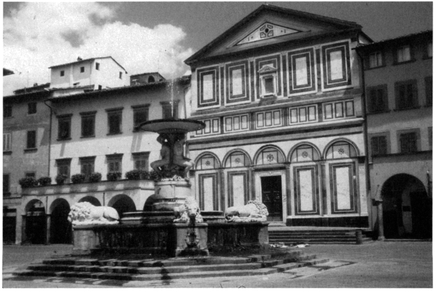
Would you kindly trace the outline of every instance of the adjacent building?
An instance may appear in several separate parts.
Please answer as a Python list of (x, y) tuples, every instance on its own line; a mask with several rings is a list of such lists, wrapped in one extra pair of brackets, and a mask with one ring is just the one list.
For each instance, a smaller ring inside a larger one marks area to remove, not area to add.
[[(120, 65), (111, 58), (94, 58), (52, 67), (52, 79), (50, 83), (43, 86), (17, 91), (15, 95), (4, 97), (4, 203), (4, 231), (15, 231), (7, 234), (7, 241), (21, 243), (71, 243), (71, 224), (66, 220), (71, 206), (76, 203), (86, 201), (98, 206), (113, 206), (120, 214), (127, 211), (144, 210), (148, 197), (154, 193), (154, 183), (150, 180), (126, 180), (126, 173), (132, 170), (149, 170), (149, 161), (158, 160), (161, 146), (156, 140), (158, 134), (139, 132), (135, 127), (150, 119), (175, 118), (185, 118), (185, 92), (191, 77), (184, 77), (173, 80), (165, 80), (159, 73), (144, 73), (145, 76), (160, 78), (152, 82), (141, 82), (126, 86), (106, 80), (108, 86), (101, 88), (96, 85), (102, 71), (111, 69), (106, 62), (116, 64), (112, 71), (104, 74), (117, 78)], [(25, 176), (39, 177), (50, 177), (53, 182), (49, 185), (21, 189), (18, 181)], [(59, 82), (59, 75), (65, 68), (65, 73), (78, 71), (85, 66), (84, 79), (78, 75), (72, 74), (71, 80), (79, 82), (82, 86)], [(83, 174), (86, 180), (81, 183), (73, 183), (72, 177), (77, 174)], [(91, 177), (97, 173), (101, 175), (101, 181), (92, 182)], [(116, 175), (116, 181), (109, 179), (109, 175)], [(57, 182), (61, 175), (65, 178), (62, 183)]]
[(201, 120), (206, 124), (206, 128), (193, 134), (189, 142), (191, 157), (195, 158), (195, 193), (203, 210), (224, 210), (229, 206), (245, 204), (250, 200), (261, 200), (267, 207), (270, 214), (267, 220), (282, 222), (294, 226), (340, 226), (367, 227), (369, 223), (369, 212), (370, 199), (366, 182), (366, 156), (364, 132), (363, 87), (359, 58), (354, 49), (358, 46), (372, 41), (361, 31), (361, 26), (355, 23), (268, 5), (263, 5), (233, 26), (185, 61), (191, 67), (192, 77), (190, 96), (191, 118)]
[(109, 56), (108, 57), (104, 57), (84, 59), (79, 58), (74, 62), (52, 66), (48, 69), (51, 69), (51, 80), (50, 87), (53, 91), (54, 96), (65, 95), (96, 90), (120, 87), (129, 85), (130, 81), (128, 73), (116, 60)]
[(36, 178), (48, 175), (49, 171), (50, 133), (50, 109), (44, 101), (49, 97), (49, 92), (43, 89), (49, 85), (36, 86), (20, 90), (16, 90), (14, 95), (4, 97), (3, 100), (3, 242), (15, 243), (16, 237), (19, 242), (21, 238), (21, 223), (22, 219), (20, 210), (22, 195), (22, 190), (19, 184), (19, 180), (25, 177), (32, 177)]
[(363, 57), (366, 103), (367, 139), (368, 143), (370, 180), (374, 203), (372, 221), (372, 227), (379, 232), (380, 238), (407, 237), (431, 238), (432, 224), (432, 196), (431, 192), (432, 172), (432, 71), (432, 30), (360, 46), (356, 51)]

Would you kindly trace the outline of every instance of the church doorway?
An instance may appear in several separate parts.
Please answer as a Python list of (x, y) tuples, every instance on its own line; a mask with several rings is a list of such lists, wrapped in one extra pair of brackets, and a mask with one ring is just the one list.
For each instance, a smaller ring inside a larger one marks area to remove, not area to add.
[(383, 216), (384, 234), (386, 238), (432, 238), (432, 201), (429, 197), (422, 182), (413, 176), (405, 174), (399, 174), (392, 177), (385, 182), (382, 188), (383, 210)]
[(261, 177), (262, 199), (263, 204), (267, 207), (269, 214), (267, 218), (268, 221), (283, 221), (282, 202), (282, 180), (281, 176), (269, 176), (265, 177)]

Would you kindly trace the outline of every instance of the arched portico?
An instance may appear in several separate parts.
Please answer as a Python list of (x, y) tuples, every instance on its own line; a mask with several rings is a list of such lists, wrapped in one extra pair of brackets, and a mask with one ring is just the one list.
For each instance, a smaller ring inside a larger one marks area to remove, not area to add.
[(124, 194), (120, 194), (115, 196), (108, 202), (108, 206), (112, 207), (117, 210), (118, 213), (121, 218), (124, 212), (132, 212), (137, 211), (137, 209), (133, 200), (128, 196)]
[(49, 242), (53, 244), (67, 244), (71, 243), (72, 237), (72, 226), (68, 219), (68, 215), (70, 211), (70, 206), (68, 202), (62, 198), (54, 200), (50, 207), (50, 224), (49, 229), (50, 235)]
[(33, 200), (29, 201), (25, 207), (25, 213), (23, 223), (23, 243), (40, 244), (46, 244), (46, 232), (47, 228), (46, 215), (46, 210), (44, 204), (38, 198)]
[(82, 198), (78, 201), (81, 202), (88, 202), (93, 205), (96, 206), (100, 206), (102, 205), (98, 199), (94, 197), (90, 196), (87, 196)]
[(383, 224), (384, 234), (386, 238), (431, 238), (432, 234), (432, 200), (427, 194), (424, 184), (418, 179), (410, 174), (395, 174), (385, 182), (381, 190), (381, 194), (383, 202)]

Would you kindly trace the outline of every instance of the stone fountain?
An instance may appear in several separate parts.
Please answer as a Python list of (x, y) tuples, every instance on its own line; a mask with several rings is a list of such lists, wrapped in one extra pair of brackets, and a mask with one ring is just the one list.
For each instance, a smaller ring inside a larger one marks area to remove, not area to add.
[(201, 212), (191, 192), (189, 177), (189, 172), (193, 166), (193, 162), (185, 156), (186, 133), (202, 129), (206, 126), (201, 121), (182, 119), (164, 119), (145, 122), (138, 126), (138, 130), (158, 133), (157, 141), (161, 144), (161, 159), (152, 162), (151, 166), (158, 176), (155, 182), (155, 194), (147, 199), (148, 210), (124, 213), (118, 224), (93, 224), (95, 223), (73, 225), (74, 237), (73, 254), (95, 254), (100, 253), (133, 254), (145, 254), (171, 256), (209, 256), (209, 251), (233, 250), (237, 247), (243, 246), (244, 250), (251, 248), (260, 248), (268, 244), (268, 224), (265, 219), (268, 214), (265, 206), (261, 202), (249, 201), (246, 206), (233, 207), (228, 209), (224, 215), (222, 211)]

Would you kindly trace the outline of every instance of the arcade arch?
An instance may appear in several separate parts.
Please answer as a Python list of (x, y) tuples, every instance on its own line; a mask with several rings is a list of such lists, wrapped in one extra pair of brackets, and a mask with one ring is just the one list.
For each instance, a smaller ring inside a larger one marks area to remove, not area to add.
[(72, 239), (72, 224), (68, 220), (68, 215), (70, 211), (70, 206), (68, 202), (62, 198), (54, 200), (50, 207), (50, 237), (49, 242), (53, 244), (67, 244), (71, 243)]
[(110, 199), (109, 203), (108, 201), (108, 206), (112, 207), (117, 210), (118, 213), (121, 218), (122, 214), (126, 212), (133, 212), (137, 210), (137, 209), (133, 200), (128, 196), (124, 194), (119, 194)]
[(384, 234), (386, 238), (431, 238), (432, 234), (432, 200), (427, 194), (424, 184), (418, 179), (410, 174), (397, 174), (389, 178), (383, 185), (381, 191), (383, 210), (383, 220)]
[(96, 206), (100, 206), (102, 205), (98, 199), (94, 197), (90, 196), (87, 196), (82, 198), (78, 201), (81, 202), (88, 202), (93, 205)]
[(39, 199), (34, 199), (27, 203), (25, 207), (25, 214), (23, 222), (25, 226), (25, 230), (23, 236), (23, 243), (40, 244), (46, 244), (46, 232), (47, 228), (46, 219), (46, 210), (44, 205)]

